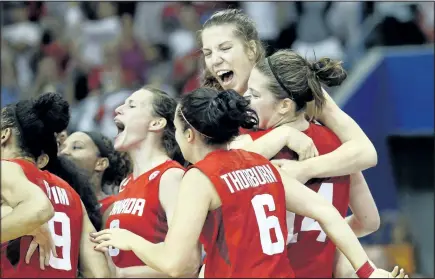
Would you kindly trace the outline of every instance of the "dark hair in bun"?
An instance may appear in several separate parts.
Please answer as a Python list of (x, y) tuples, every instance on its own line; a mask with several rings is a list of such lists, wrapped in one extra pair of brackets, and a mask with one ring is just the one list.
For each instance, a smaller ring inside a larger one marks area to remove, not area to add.
[(255, 112), (249, 108), (249, 101), (244, 98), (233, 90), (217, 91), (216, 89), (203, 87), (193, 91), (181, 99), (180, 108), (177, 113), (180, 119), (185, 122), (185, 129), (190, 127), (196, 130), (203, 135), (207, 144), (223, 144), (229, 142), (235, 137), (239, 135), (240, 128), (250, 129), (258, 124), (258, 118)]
[(55, 134), (62, 131), (67, 128), (70, 119), (69, 104), (64, 100), (60, 94), (56, 93), (46, 93), (33, 100), (23, 100), (15, 104), (9, 105), (2, 109), (1, 118), (2, 130), (9, 127), (15, 129), (19, 147), (22, 151), (22, 155), (29, 156), (35, 159), (43, 153), (53, 156), (57, 155), (57, 144)]
[(58, 158), (57, 153), (57, 144), (55, 134), (60, 132), (66, 129), (70, 120), (69, 105), (59, 93), (46, 93), (33, 100), (25, 100), (4, 107), (1, 112), (1, 129), (12, 128), (15, 134), (20, 152), (19, 156), (28, 156), (36, 160), (40, 155), (45, 154), (49, 156), (49, 161), (45, 169), (54, 174), (60, 177), (70, 184), (80, 196), (91, 220), (96, 229), (101, 228), (101, 214), (99, 211), (99, 204), (95, 195), (93, 192), (89, 177), (78, 169), (73, 162), (63, 158)]

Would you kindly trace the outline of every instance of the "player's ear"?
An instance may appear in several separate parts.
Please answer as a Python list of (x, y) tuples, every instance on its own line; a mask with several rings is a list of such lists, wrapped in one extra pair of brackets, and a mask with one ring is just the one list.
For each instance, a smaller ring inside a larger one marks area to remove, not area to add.
[(192, 129), (190, 128), (189, 128), (184, 131), (184, 135), (187, 141), (187, 142), (191, 143), (194, 139), (195, 135)]
[(155, 119), (150, 122), (149, 127), (150, 131), (159, 131), (163, 129), (164, 129), (167, 124), (167, 120), (165, 118), (161, 117)]
[(295, 104), (291, 99), (287, 98), (286, 98), (282, 100), (277, 104), (277, 106), (276, 111), (280, 114), (284, 115), (285, 114), (292, 110)]
[(99, 158), (96, 163), (95, 168), (96, 171), (102, 172), (108, 168), (109, 166), (109, 162), (108, 158), (104, 157), (103, 158)]
[(12, 134), (12, 129), (10, 128), (6, 128), (1, 131), (1, 144), (3, 147), (10, 138)]
[(49, 160), (49, 156), (46, 154), (41, 154), (37, 159), (36, 164), (39, 169), (42, 169), (48, 164)]

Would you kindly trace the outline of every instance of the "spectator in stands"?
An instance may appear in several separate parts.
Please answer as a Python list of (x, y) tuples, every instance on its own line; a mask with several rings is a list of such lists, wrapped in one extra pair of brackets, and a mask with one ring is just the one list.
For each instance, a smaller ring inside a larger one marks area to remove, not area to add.
[[(176, 20), (173, 27), (174, 30), (169, 34), (168, 40), (168, 44), (172, 58), (175, 59), (183, 56), (189, 53), (196, 48), (196, 31), (200, 29), (201, 27), (199, 20), (199, 15), (194, 4), (187, 2), (183, 2), (179, 3), (175, 3), (172, 8), (175, 15), (176, 15), (175, 20)], [(166, 10), (166, 14), (170, 11)], [(168, 17), (170, 15), (163, 14)], [(171, 18), (175, 16), (171, 14)]]
[(40, 60), (38, 64), (37, 69), (35, 80), (32, 89), (33, 93), (31, 94), (35, 97), (41, 94), (48, 92), (57, 92), (63, 94), (65, 91), (65, 84), (60, 74), (55, 58), (50, 56), (46, 56)]
[(6, 57), (1, 60), (1, 104), (2, 108), (7, 105), (13, 103), (17, 102), (19, 99), (19, 90), (16, 81), (16, 74), (14, 66), (12, 60)]
[(81, 45), (80, 50), (81, 59), (87, 63), (91, 67), (100, 66), (103, 64), (104, 58), (103, 49), (105, 44), (114, 42), (122, 30), (121, 20), (117, 14), (117, 7), (115, 2), (96, 2), (96, 10), (97, 20), (88, 20), (83, 23), (80, 30), (80, 41)]
[(384, 18), (377, 28), (380, 33), (381, 39), (380, 44), (387, 46), (410, 45), (417, 45), (426, 43), (426, 38), (418, 23), (418, 8), (417, 3), (409, 2), (375, 2), (374, 11)]
[(241, 4), (246, 14), (255, 22), (260, 38), (264, 43), (266, 47), (267, 56), (271, 55), (274, 51), (276, 46), (276, 40), (278, 37), (280, 31), (279, 29), (277, 13), (277, 3), (273, 2), (260, 2), (248, 1)]
[(121, 59), (121, 66), (123, 71), (131, 73), (139, 84), (143, 84), (147, 83), (147, 70), (149, 69), (150, 65), (157, 57), (157, 51), (153, 46), (135, 36), (133, 30), (133, 20), (132, 16), (128, 14), (124, 14), (122, 17), (122, 32), (120, 35), (116, 45)]
[(304, 56), (309, 60), (314, 60), (318, 57), (329, 57), (338, 60), (343, 60), (344, 56), (344, 52), (341, 43), (337, 37), (335, 37), (327, 23), (326, 18), (332, 4), (331, 2), (295, 2), (296, 7), (299, 19), (296, 28), (296, 40), (291, 47), (294, 50), (298, 53)]
[(38, 24), (30, 21), (29, 18), (29, 11), (26, 3), (17, 1), (8, 3), (10, 7), (8, 13), (10, 16), (11, 23), (9, 25), (2, 27), (2, 39), (11, 49), (16, 55), (14, 60), (17, 74), (17, 82), (20, 88), (25, 91), (30, 88), (33, 77), (33, 73), (30, 66), (30, 60), (33, 53), (39, 46), (42, 33), (41, 29)]
[(434, 30), (434, 2), (422, 2), (424, 3), (419, 3), (418, 8), (418, 24), (420, 28), (425, 35), (428, 42), (434, 42), (434, 35), (435, 37)]

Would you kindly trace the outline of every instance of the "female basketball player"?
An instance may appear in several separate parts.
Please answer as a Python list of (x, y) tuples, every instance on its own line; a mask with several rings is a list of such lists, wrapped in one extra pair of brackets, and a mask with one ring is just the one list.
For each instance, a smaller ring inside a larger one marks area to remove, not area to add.
[[(49, 169), (55, 167), (59, 168), (57, 160), (57, 145), (55, 133), (63, 130), (67, 127), (69, 120), (69, 104), (58, 94), (48, 93), (42, 95), (34, 101), (21, 101), (3, 108), (1, 112), (1, 128), (2, 136), (1, 141), (2, 171), (6, 174), (2, 176), (2, 186), (6, 186), (7, 191), (4, 196), (2, 187), (2, 205), (14, 208), (11, 213), (2, 218), (2, 244), (4, 235), (13, 240), (2, 246), (2, 277), (34, 277), (56, 277), (75, 278), (78, 270), (79, 250), (80, 254), (81, 267), (86, 275), (94, 277), (107, 276), (109, 272), (104, 256), (94, 251), (92, 244), (89, 240), (88, 234), (95, 230), (77, 193), (63, 180), (49, 172), (39, 170), (37, 165), (45, 165)], [(40, 230), (33, 233), (36, 224), (35, 220), (29, 228), (24, 221), (31, 218), (42, 220), (40, 216), (34, 216), (34, 212), (45, 214), (32, 204), (24, 211), (17, 215), (16, 208), (26, 204), (25, 200), (17, 206), (15, 196), (21, 196), (34, 193), (38, 198), (35, 203), (40, 203), (39, 199), (48, 199), (54, 210), (54, 216), (48, 220), (48, 237), (41, 234)], [(31, 237), (25, 234), (34, 235), (36, 239), (53, 237), (54, 246), (52, 251), (39, 247), (39, 257), (30, 258), (37, 245), (33, 245)], [(9, 230), (9, 222), (14, 222), (23, 228), (22, 233), (17, 234), (15, 229)], [(38, 186), (37, 191), (27, 190), (31, 182)], [(23, 190), (27, 193), (17, 193), (15, 189), (19, 189), (23, 183), (27, 187)], [(48, 160), (50, 162), (37, 162), (37, 159)], [(5, 220), (9, 221), (5, 227)]]
[[(366, 254), (352, 231), (334, 207), (327, 201), (295, 180), (281, 173), (265, 158), (260, 155), (241, 150), (227, 150), (228, 143), (238, 134), (240, 128), (250, 128), (258, 124), (255, 113), (249, 108), (249, 102), (232, 90), (221, 92), (208, 88), (200, 88), (185, 96), (178, 107), (174, 122), (176, 129), (176, 138), (186, 160), (194, 164), (187, 172), (183, 178), (174, 217), (165, 240), (162, 244), (154, 244), (137, 235), (126, 230), (110, 229), (91, 234), (94, 242), (99, 243), (95, 249), (105, 250), (109, 245), (124, 250), (131, 250), (145, 263), (174, 277), (178, 276), (196, 267), (199, 256), (198, 241), (202, 230), (201, 238), (207, 253), (207, 264), (204, 277), (294, 277), (286, 253), (285, 245), (287, 240), (286, 209), (317, 220), (323, 229), (349, 259), (360, 278), (378, 277), (382, 272), (372, 268)], [(197, 252), (192, 256), (193, 249)]]
[[(260, 146), (266, 144), (261, 137), (269, 134), (274, 136), (274, 143), (262, 152), (268, 158), (276, 157), (286, 159), (295, 158), (289, 149), (282, 150), (285, 146), (285, 134), (274, 133), (276, 127), (292, 127), (303, 132), (312, 138), (321, 155), (331, 152), (340, 146), (340, 141), (330, 130), (320, 124), (307, 121), (304, 115), (307, 105), (314, 105), (316, 111), (321, 111), (325, 98), (321, 89), (320, 81), (328, 85), (341, 83), (342, 79), (346, 77), (343, 70), (338, 62), (328, 59), (323, 59), (314, 63), (310, 63), (296, 53), (288, 50), (279, 51), (256, 65), (251, 73), (248, 83), (249, 88), (244, 96), (250, 100), (251, 106), (259, 117), (259, 126), (263, 131), (253, 132), (242, 137), (250, 136), (250, 140), (256, 140)], [(333, 177), (327, 180), (313, 180), (306, 184), (311, 189), (329, 199), (341, 214), (345, 218), (348, 208), (350, 195), (350, 206), (355, 215), (348, 217), (348, 222), (357, 236), (361, 237), (376, 231), (380, 223), (379, 214), (372, 196), (361, 172), (350, 176)], [(292, 239), (289, 245), (289, 258), (295, 271), (296, 277), (320, 277), (325, 278), (332, 275), (334, 258), (334, 244), (326, 238), (322, 238), (323, 232), (315, 228), (302, 216), (296, 216), (290, 213), (287, 225), (294, 229)], [(335, 276), (340, 275), (334, 272)]]
[[(199, 37), (204, 57), (205, 66), (204, 77), (204, 85), (216, 88), (233, 89), (243, 95), (247, 89), (247, 81), (255, 64), (264, 59), (265, 52), (260, 40), (254, 22), (239, 10), (229, 9), (217, 12), (208, 19), (204, 24)], [(292, 173), (304, 173), (309, 177), (327, 177), (338, 176), (351, 173), (355, 173), (373, 166), (377, 163), (376, 151), (368, 138), (356, 123), (336, 105), (332, 99), (324, 92), (326, 99), (322, 111), (315, 118), (323, 123), (337, 135), (343, 144), (337, 150), (326, 155), (313, 158), (304, 162), (307, 166), (302, 171), (293, 166)], [(302, 151), (296, 150), (302, 159), (317, 154), (311, 148)], [(300, 143), (291, 143), (292, 148), (297, 147)], [(300, 154), (307, 151), (308, 155)]]
[[(175, 129), (172, 121), (175, 113), (176, 101), (162, 91), (148, 87), (144, 87), (131, 95), (116, 111), (115, 123), (118, 128), (119, 132), (114, 141), (114, 146), (117, 151), (127, 152), (133, 163), (133, 172), (120, 185), (119, 194), (115, 196), (115, 201), (109, 210), (106, 228), (122, 228), (130, 231), (154, 243), (159, 243), (164, 241), (169, 226), (170, 227), (177, 197), (179, 184), (185, 171), (181, 165), (171, 158), (181, 159), (181, 154), (175, 140)], [(120, 251), (114, 248), (108, 251), (116, 267), (115, 271), (117, 276), (124, 277), (167, 277), (165, 273), (158, 272), (147, 266), (143, 266), (143, 262), (132, 252)], [(197, 271), (185, 275), (190, 276), (196, 275)]]
[(60, 155), (71, 159), (80, 167), (85, 170), (91, 175), (95, 193), (101, 205), (101, 213), (103, 214), (112, 203), (114, 198), (112, 195), (118, 192), (114, 189), (119, 186), (124, 178), (130, 173), (131, 169), (130, 162), (127, 154), (118, 152), (114, 150), (112, 141), (100, 133), (94, 132), (76, 132), (68, 136), (60, 147)]

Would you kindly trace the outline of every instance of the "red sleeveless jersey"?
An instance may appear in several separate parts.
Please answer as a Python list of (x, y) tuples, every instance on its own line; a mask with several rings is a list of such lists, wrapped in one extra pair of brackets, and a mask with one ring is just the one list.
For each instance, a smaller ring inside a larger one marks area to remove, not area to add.
[(287, 238), (285, 193), (279, 173), (267, 159), (257, 154), (239, 150), (218, 150), (209, 154), (202, 160), (190, 167), (197, 168), (211, 180), (221, 200), (222, 206), (208, 213), (200, 238), (207, 254), (207, 261), (205, 269), (205, 278), (214, 277), (223, 278), (234, 277), (245, 278), (249, 277), (266, 278), (293, 278), (294, 274), (287, 257), (285, 243)]
[[(291, 212), (287, 212), (288, 238), (288, 256), (297, 278), (331, 278), (332, 276), (335, 251), (335, 245), (326, 235), (322, 230), (318, 222), (310, 218), (297, 215)], [(346, 216), (349, 204), (350, 176), (346, 176), (329, 178), (330, 179), (312, 179), (306, 183), (307, 187), (318, 193), (328, 200), (333, 204), (343, 217)], [(309, 129), (302, 131), (312, 139), (321, 156), (333, 151), (341, 145), (339, 138), (328, 128), (320, 124), (314, 123), (310, 123)], [(297, 154), (285, 146), (273, 159), (295, 159)], [(271, 130), (253, 132), (250, 134), (252, 139), (256, 140)]]
[(83, 214), (81, 201), (79, 196), (69, 184), (57, 176), (46, 171), (39, 170), (33, 163), (20, 159), (13, 160), (7, 160), (20, 165), (29, 181), (39, 186), (49, 198), (55, 210), (55, 215), (48, 223), (56, 248), (58, 258), (51, 256), (50, 263), (44, 270), (40, 269), (38, 248), (33, 255), (29, 264), (25, 264), (25, 256), (29, 247), (32, 237), (26, 236), (20, 238), (9, 242), (6, 247), (2, 247), (2, 256), (1, 260), (2, 272), (2, 277), (7, 278), (77, 278), (80, 241), (82, 232)]
[[(106, 223), (106, 228), (120, 228), (128, 230), (136, 234), (153, 243), (158, 243), (164, 241), (168, 228), (166, 215), (159, 199), (159, 191), (160, 179), (167, 169), (176, 168), (184, 169), (180, 164), (173, 160), (169, 160), (164, 163), (152, 169), (135, 179), (130, 175), (121, 183), (119, 192), (115, 197), (112, 209)], [(134, 266), (141, 266), (146, 265), (131, 251), (121, 251), (110, 246), (109, 252), (116, 266), (122, 268)]]

